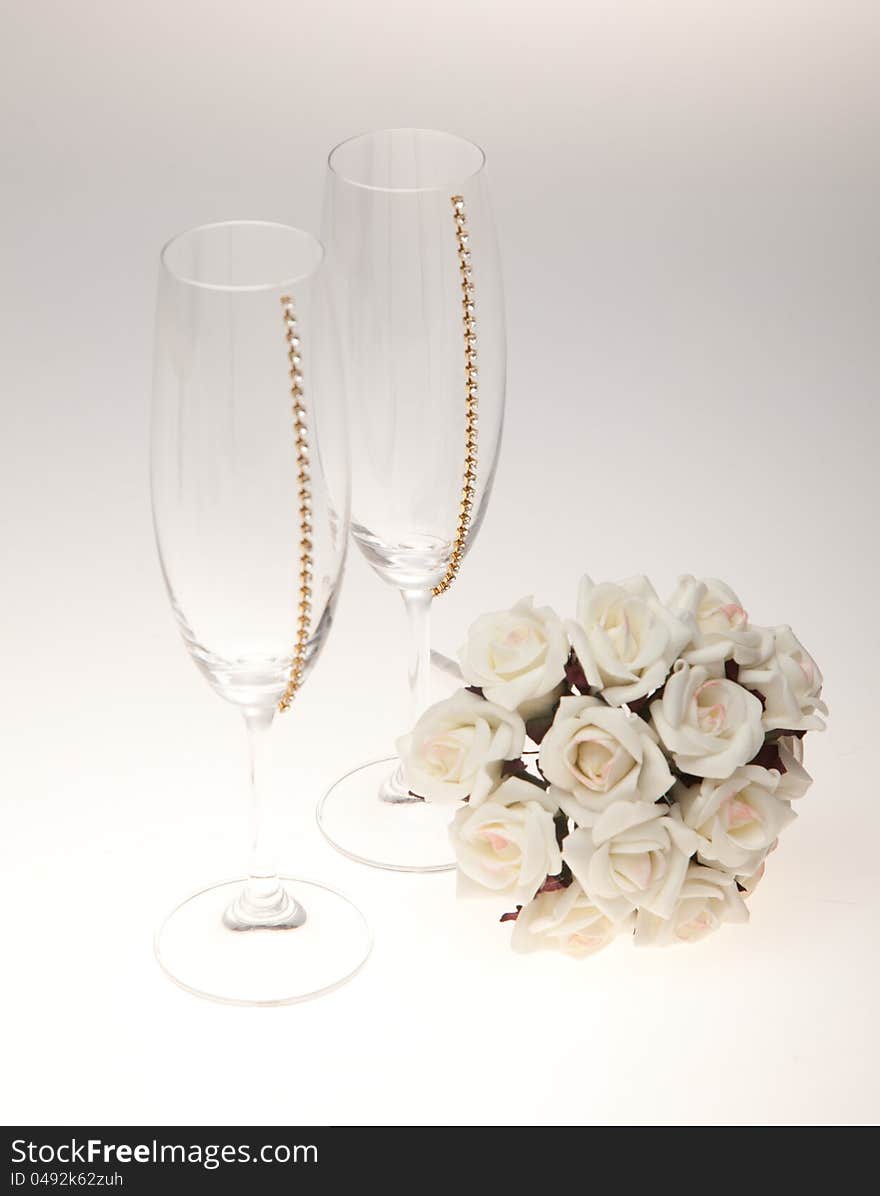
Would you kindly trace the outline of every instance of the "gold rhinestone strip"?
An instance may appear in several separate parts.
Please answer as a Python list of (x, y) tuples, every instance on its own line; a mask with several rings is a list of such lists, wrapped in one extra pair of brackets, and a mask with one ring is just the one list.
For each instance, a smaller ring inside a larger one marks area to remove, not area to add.
[(307, 414), (303, 396), (302, 357), (292, 297), (286, 295), (281, 298), (288, 358), (296, 459), (300, 530), (299, 556), (300, 564), (299, 582), (298, 628), (292, 658), (288, 683), (278, 707), (279, 711), (287, 710), (304, 679), (306, 651), (310, 632), (313, 573), (312, 511)]
[(467, 226), (464, 198), (455, 194), (451, 199), (456, 233), (461, 285), (465, 357), (466, 400), (465, 447), (465, 463), (462, 487), (462, 497), (456, 531), (446, 572), (432, 592), (436, 597), (447, 591), (457, 575), (461, 565), (473, 511), (476, 486), (478, 397), (477, 343), (474, 293), (469, 232)]

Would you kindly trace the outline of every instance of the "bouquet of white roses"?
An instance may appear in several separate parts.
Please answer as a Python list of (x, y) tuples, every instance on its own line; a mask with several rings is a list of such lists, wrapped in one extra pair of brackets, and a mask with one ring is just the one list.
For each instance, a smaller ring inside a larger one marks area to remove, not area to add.
[(563, 623), (551, 609), (524, 599), (508, 611), (484, 615), (473, 624), (458, 658), (467, 688), (429, 708), (398, 746), (411, 792), (425, 800), (457, 806), (450, 829), (462, 881), (508, 897), (515, 906), (500, 919), (515, 922), (512, 944), (518, 951), (553, 947), (578, 956), (592, 953), (623, 932), (633, 931), (636, 944), (692, 943), (725, 922), (748, 919), (746, 903), (783, 828), (796, 817), (791, 804), (806, 792), (811, 779), (802, 766), (802, 736), (823, 726), (822, 674), (788, 626), (768, 628), (752, 624), (735, 593), (721, 581), (684, 576), (665, 604), (645, 577), (597, 585), (587, 576), (581, 582), (576, 619)]

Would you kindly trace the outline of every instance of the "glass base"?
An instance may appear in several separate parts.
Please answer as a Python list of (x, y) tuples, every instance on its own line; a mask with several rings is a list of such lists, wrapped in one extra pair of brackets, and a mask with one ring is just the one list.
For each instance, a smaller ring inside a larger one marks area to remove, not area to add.
[(386, 870), (421, 873), (453, 870), (456, 865), (449, 837), (449, 826), (453, 812), (446, 806), (439, 806), (406, 797), (395, 783), (394, 774), (399, 763), (396, 758), (387, 758), (364, 765), (348, 773), (333, 785), (320, 801), (317, 810), (318, 825), (328, 842), (338, 851), (355, 861)]
[(160, 966), (174, 982), (195, 995), (228, 1004), (269, 1006), (289, 1004), (329, 992), (353, 977), (367, 959), (372, 945), (371, 933), (361, 912), (338, 892), (314, 882), (282, 876), (299, 914), (290, 925), (264, 925), (250, 929), (232, 928), (227, 917), (246, 881), (242, 878), (217, 884), (190, 896), (171, 912), (155, 936), (155, 951)]

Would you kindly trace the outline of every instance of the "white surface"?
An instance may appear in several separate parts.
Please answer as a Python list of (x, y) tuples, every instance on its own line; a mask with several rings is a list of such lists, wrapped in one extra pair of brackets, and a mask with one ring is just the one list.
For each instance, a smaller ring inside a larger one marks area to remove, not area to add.
[[(875, 1121), (878, 1116), (878, 868), (876, 475), (878, 14), (873, 3), (446, 3), (30, 3), (7, 5), (2, 49), (4, 302), (2, 674), (3, 1074), (0, 1115), (17, 1123), (482, 1123)], [(644, 569), (666, 590), (684, 569), (728, 577), (758, 621), (790, 621), (824, 668), (833, 728), (807, 742), (814, 783), (752, 903), (752, 920), (691, 949), (638, 953), (623, 941), (592, 961), (513, 957), (489, 907), (455, 905), (453, 876), (406, 877), (359, 868), (326, 848), (314, 827), (313, 802), (335, 775), (388, 748), (404, 717), (402, 608), (353, 555), (334, 635), (301, 703), (277, 728), (278, 785), (285, 807), (280, 865), (341, 887), (360, 901), (376, 931), (375, 955), (351, 985), (310, 1005), (268, 1011), (219, 1008), (175, 990), (155, 966), (149, 940), (163, 912), (189, 890), (240, 870), (245, 749), (235, 713), (206, 689), (177, 639), (154, 557), (147, 490), (147, 426), (155, 256), (166, 237), (194, 222), (246, 215), (316, 226), (325, 150), (352, 132), (395, 123), (451, 128), (486, 146), (506, 267), (510, 341), (509, 423), (496, 490), (481, 536), (454, 591), (437, 605), (435, 644), (452, 650), (471, 617), (531, 592), (570, 611), (581, 571), (608, 578)]]

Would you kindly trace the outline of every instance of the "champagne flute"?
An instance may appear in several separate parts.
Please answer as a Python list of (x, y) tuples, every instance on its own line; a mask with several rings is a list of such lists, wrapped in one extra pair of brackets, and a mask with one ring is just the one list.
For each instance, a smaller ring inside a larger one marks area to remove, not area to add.
[[(495, 473), (503, 421), (506, 356), (502, 282), (483, 151), (470, 142), (443, 132), (398, 128), (356, 137), (337, 146), (330, 154), (325, 192), (324, 227), (330, 285), (341, 323), (343, 352), (348, 376), (352, 475), (352, 531), (356, 543), (379, 576), (401, 593), (409, 625), (411, 722), (428, 705), (430, 660), (429, 617), (432, 598), (449, 590), (482, 522)], [(339, 851), (362, 862), (399, 871), (441, 871), (455, 866), (448, 836), (449, 813), (411, 796), (397, 759), (383, 759), (359, 767), (336, 783), (319, 803), (318, 819), (324, 835)]]
[(344, 564), (349, 515), (344, 403), (338, 376), (339, 357), (321, 283), (322, 246), (307, 233), (284, 225), (238, 220), (196, 228), (170, 240), (161, 253), (155, 350), (151, 469), (154, 523), (161, 566), (177, 625), (197, 667), (215, 691), (242, 711), (250, 754), (250, 869), (248, 878), (216, 884), (189, 897), (170, 914), (156, 936), (157, 960), (175, 982), (201, 996), (238, 1004), (284, 1004), (330, 990), (357, 972), (370, 950), (370, 935), (361, 913), (344, 897), (323, 885), (277, 875), (267, 823), (269, 807), (268, 736), (277, 709), (303, 702), (302, 689), (329, 632)]

